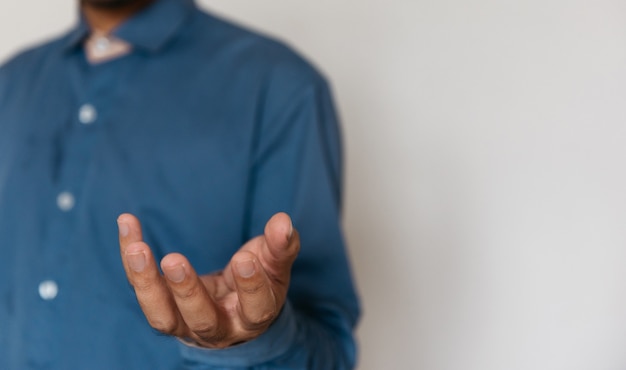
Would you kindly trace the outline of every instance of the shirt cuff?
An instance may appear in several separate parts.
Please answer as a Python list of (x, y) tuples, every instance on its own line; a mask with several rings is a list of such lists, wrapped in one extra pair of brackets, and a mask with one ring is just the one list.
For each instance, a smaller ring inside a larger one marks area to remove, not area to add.
[(265, 363), (275, 359), (284, 354), (294, 342), (297, 334), (297, 325), (293, 310), (288, 301), (287, 301), (278, 317), (265, 332), (258, 337), (250, 341), (223, 349), (210, 349), (189, 345), (182, 341), (179, 343), (182, 357), (189, 362), (208, 365), (224, 367), (247, 367)]

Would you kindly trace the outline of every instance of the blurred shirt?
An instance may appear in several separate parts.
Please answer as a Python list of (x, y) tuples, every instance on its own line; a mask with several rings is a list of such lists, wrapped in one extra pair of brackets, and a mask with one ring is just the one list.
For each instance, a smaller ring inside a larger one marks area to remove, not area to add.
[[(284, 45), (199, 11), (190, 1), (160, 0), (122, 25), (111, 35), (133, 46), (124, 56), (94, 64), (87, 61), (84, 45), (90, 31), (83, 20), (65, 36), (18, 55), (0, 69), (0, 369), (201, 369), (349, 369), (355, 361), (353, 330), (359, 311), (340, 228), (341, 178), (340, 137), (327, 83), (308, 63)], [(245, 241), (262, 233), (266, 221), (279, 210), (289, 213), (301, 235), (302, 251), (294, 266), (288, 301), (277, 321), (260, 338), (223, 350), (195, 349), (154, 331), (148, 326), (125, 276), (119, 254), (116, 219), (121, 212), (132, 212), (142, 220), (145, 238), (159, 259), (174, 250), (185, 254), (201, 274), (221, 269)]]

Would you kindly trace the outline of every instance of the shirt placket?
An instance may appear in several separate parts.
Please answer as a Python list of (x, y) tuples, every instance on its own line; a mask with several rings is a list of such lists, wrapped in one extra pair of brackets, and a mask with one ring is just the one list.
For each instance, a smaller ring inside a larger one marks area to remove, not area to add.
[(28, 347), (39, 349), (29, 357), (34, 368), (43, 369), (47, 368), (47, 364), (63, 362), (55, 356), (62, 351), (54, 349), (57, 344), (55, 340), (65, 329), (61, 317), (67, 317), (67, 312), (72, 310), (72, 288), (76, 279), (89, 279), (89, 276), (76, 276), (76, 268), (70, 263), (81, 263), (70, 256), (75, 248), (79, 248), (77, 236), (83, 220), (81, 216), (87, 212), (83, 194), (88, 193), (89, 174), (92, 169), (99, 142), (106, 124), (107, 116), (106, 112), (113, 97), (116, 79), (115, 74), (116, 69), (105, 66), (92, 67), (86, 63), (83, 56), (77, 57), (67, 66), (74, 97), (70, 120), (57, 143), (60, 155), (54, 171), (53, 190), (46, 199), (44, 231), (40, 259), (41, 263), (36, 282), (38, 312), (33, 319), (33, 326), (39, 328)]

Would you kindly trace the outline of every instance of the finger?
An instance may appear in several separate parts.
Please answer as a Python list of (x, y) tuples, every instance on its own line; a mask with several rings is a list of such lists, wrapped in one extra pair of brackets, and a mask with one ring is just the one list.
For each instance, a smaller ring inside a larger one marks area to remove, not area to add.
[[(252, 253), (260, 257), (261, 263), (265, 263), (261, 255), (263, 247), (265, 249), (265, 236), (261, 235), (251, 239), (247, 242), (240, 248), (239, 252), (243, 251), (247, 251)], [(236, 291), (236, 287), (234, 275), (234, 271), (235, 271), (232, 267), (233, 261), (232, 257), (231, 260), (227, 266), (223, 271), (223, 276), (225, 284), (230, 291)]]
[(291, 268), (300, 250), (300, 242), (298, 233), (293, 227), (290, 217), (284, 213), (278, 213), (270, 219), (266, 225), (264, 233), (264, 242), (261, 248), (260, 258), (263, 264), (263, 266), (273, 279), (285, 286), (288, 286)]
[(127, 213), (120, 215), (117, 220), (119, 234), (119, 239), (120, 247), (123, 253), (126, 248), (132, 243), (136, 242), (143, 241), (143, 239), (140, 222), (134, 215)]
[(122, 257), (127, 274), (128, 280), (133, 287), (139, 304), (150, 325), (155, 329), (159, 331), (167, 334), (180, 336), (186, 333), (186, 329), (174, 302), (172, 295), (158, 269), (153, 255), (148, 245), (141, 241), (129, 244), (124, 250)]
[(119, 216), (117, 220), (118, 228), (118, 233), (120, 249), (120, 253), (122, 257), (124, 267), (128, 277), (130, 279), (128, 267), (125, 257), (127, 248), (131, 243), (143, 241), (140, 223), (136, 217), (127, 213)]
[(221, 320), (220, 313), (215, 303), (207, 291), (202, 281), (186, 258), (182, 254), (172, 253), (163, 258), (161, 262), (161, 268), (166, 278), (166, 282), (169, 287), (181, 316), (190, 332), (196, 339), (210, 346), (218, 346), (226, 338), (228, 331), (227, 320)]
[(245, 330), (254, 330), (267, 326), (278, 314), (277, 302), (268, 277), (265, 272), (257, 257), (252, 253), (244, 251), (239, 251), (232, 259), (230, 264), (236, 287), (239, 303), (239, 312)]

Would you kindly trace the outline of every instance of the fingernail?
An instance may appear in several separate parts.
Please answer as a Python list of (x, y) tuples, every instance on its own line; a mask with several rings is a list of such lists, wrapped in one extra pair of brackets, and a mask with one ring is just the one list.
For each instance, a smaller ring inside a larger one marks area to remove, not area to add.
[(254, 260), (247, 260), (236, 263), (236, 267), (237, 271), (241, 277), (247, 278), (252, 277), (255, 273), (255, 265), (253, 261)]
[(144, 252), (140, 252), (138, 253), (127, 254), (127, 259), (129, 267), (134, 271), (139, 273), (144, 271), (144, 270), (146, 266), (146, 260)]
[(126, 237), (129, 233), (129, 228), (127, 224), (122, 222), (118, 221), (119, 234), (123, 237)]
[(186, 273), (183, 266), (182, 265), (178, 265), (171, 268), (166, 271), (166, 275), (168, 279), (175, 283), (180, 283), (185, 280), (186, 274)]
[(293, 225), (293, 224), (290, 220), (290, 226), (288, 239), (292, 239), (291, 238), (293, 235), (294, 230)]

